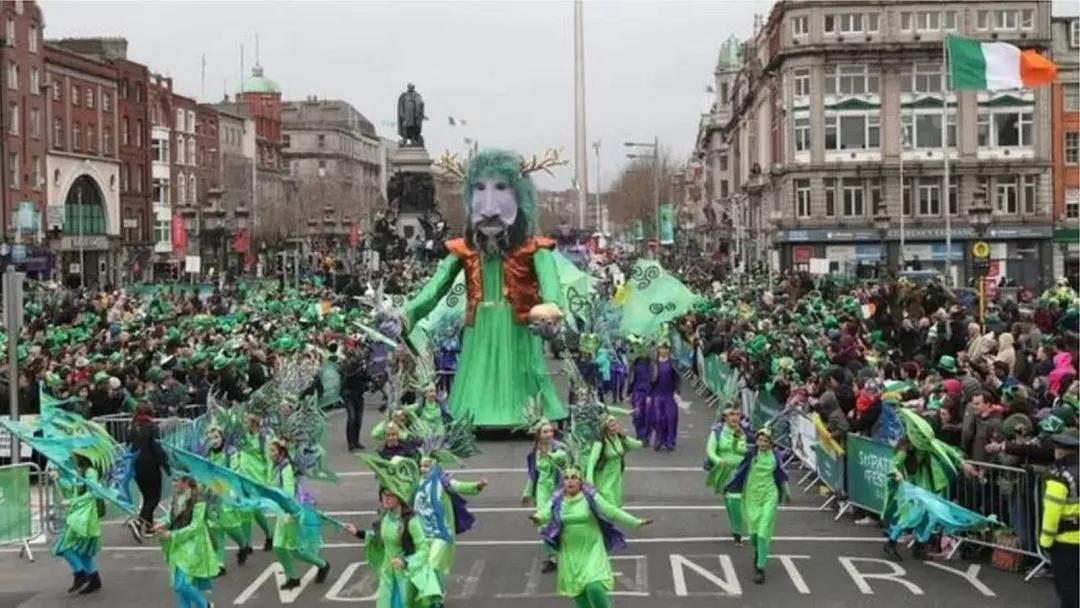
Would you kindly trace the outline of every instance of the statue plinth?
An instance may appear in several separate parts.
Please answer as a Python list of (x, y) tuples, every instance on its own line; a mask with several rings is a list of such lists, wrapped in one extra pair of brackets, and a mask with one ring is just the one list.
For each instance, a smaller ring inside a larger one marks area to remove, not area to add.
[(415, 235), (423, 235), (423, 230), (419, 219), (435, 209), (435, 196), (434, 179), (431, 169), (433, 161), (424, 147), (416, 146), (398, 147), (391, 157), (391, 163), (395, 173), (390, 177), (387, 187), (388, 200), (398, 213), (397, 229), (402, 238), (410, 239)]

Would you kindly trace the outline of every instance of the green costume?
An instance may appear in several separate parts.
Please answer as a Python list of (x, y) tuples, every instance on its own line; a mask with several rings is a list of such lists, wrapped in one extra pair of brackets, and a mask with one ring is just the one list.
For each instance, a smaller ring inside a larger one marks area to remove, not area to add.
[[(322, 569), (327, 563), (318, 555), (322, 541), (320, 531), (321, 523), (316, 514), (305, 510), (300, 513), (289, 514), (277, 517), (273, 537), (273, 550), (288, 579), (298, 579), (293, 562), (294, 558)], [(286, 462), (277, 466), (276, 485), (289, 496), (296, 496), (297, 492), (296, 478), (293, 466)]]
[[(252, 511), (219, 504), (208, 512), (208, 524), (218, 563), (221, 567), (225, 567), (225, 539), (227, 535), (243, 550), (250, 546), (251, 524), (254, 518)], [(207, 454), (207, 459), (212, 463), (221, 467), (233, 469), (237, 469), (238, 453), (230, 458), (224, 449), (215, 450), (211, 447)]]
[[(566, 414), (546, 367), (540, 338), (532, 333), (527, 325), (518, 322), (504, 293), (503, 258), (492, 255), (482, 255), (480, 272), (482, 279), (482, 301), (477, 303), (473, 323), (464, 327), (458, 371), (452, 386), (448, 406), (455, 418), (472, 413), (475, 424), (480, 427), (514, 427), (523, 423), (523, 410), (529, 398), (539, 396), (547, 419), (563, 419)], [(452, 253), (440, 263), (433, 277), (416, 298), (406, 305), (405, 312), (410, 327), (430, 313), (453, 284), (464, 263)], [(553, 252), (540, 248), (532, 255), (541, 301), (557, 303), (563, 300)]]
[(750, 541), (755, 551), (755, 566), (760, 570), (764, 570), (769, 554), (769, 548), (773, 535), (779, 504), (782, 498), (780, 489), (775, 482), (774, 474), (777, 464), (775, 455), (772, 450), (756, 453), (751, 462), (743, 491), (745, 511), (745, 521), (750, 537)]
[[(271, 483), (271, 467), (264, 440), (260, 433), (245, 432), (240, 440), (236, 456), (236, 471), (258, 482), (267, 484)], [(252, 510), (252, 517), (267, 538), (271, 538), (271, 530), (266, 516), (260, 510)], [(251, 537), (250, 521), (241, 523), (244, 534), (250, 541)]]
[[(560, 595), (574, 598), (576, 605), (582, 608), (603, 608), (609, 605), (607, 595), (614, 589), (614, 579), (600, 526), (590, 509), (589, 504), (583, 491), (574, 496), (563, 495), (560, 506), (561, 528), (559, 537), (557, 581), (557, 589)], [(602, 516), (614, 524), (625, 527), (640, 527), (644, 521), (613, 505), (598, 492), (594, 497), (597, 509)], [(537, 519), (542, 525), (552, 521), (552, 503), (550, 500), (538, 506)]]
[(624, 436), (620, 434), (613, 438), (609, 437), (593, 442), (589, 453), (585, 470), (585, 482), (593, 485), (604, 498), (614, 506), (620, 507), (624, 504), (623, 481), (623, 472), (625, 465), (624, 457), (628, 451), (641, 448), (642, 442), (634, 438)]
[[(96, 498), (83, 485), (80, 480), (67, 479), (61, 474), (57, 482), (61, 495), (67, 503), (64, 529), (53, 545), (52, 550), (53, 555), (60, 556), (68, 552), (72, 552), (82, 557), (91, 558), (101, 550), (101, 530)], [(88, 482), (99, 482), (99, 475), (96, 469), (90, 467), (84, 471), (83, 475)]]
[(434, 436), (441, 436), (445, 434), (445, 425), (442, 414), (442, 411), (437, 402), (433, 401), (427, 401), (423, 403), (418, 403), (406, 406), (404, 408), (416, 425), (423, 429), (422, 435), (429, 437)]
[[(364, 533), (366, 558), (370, 567), (378, 572), (379, 582), (376, 599), (376, 608), (412, 608), (426, 605), (430, 598), (442, 598), (442, 590), (437, 576), (428, 564), (429, 547), (419, 519), (414, 517), (408, 520), (407, 530), (398, 511), (384, 513), (373, 532)], [(403, 540), (405, 534), (411, 542), (412, 554), (406, 555)], [(395, 557), (405, 563), (403, 568), (397, 569), (391, 563)]]
[(207, 507), (205, 501), (198, 501), (192, 508), (191, 518), (183, 527), (169, 530), (169, 537), (160, 536), (160, 543), (174, 583), (177, 577), (182, 576), (193, 583), (197, 581), (207, 581), (216, 576), (219, 570), (219, 562), (216, 555), (207, 520)]
[[(567, 461), (567, 456), (559, 444), (553, 442), (550, 449), (546, 454), (538, 455), (535, 448), (530, 460), (534, 460), (533, 470), (529, 470), (529, 478), (523, 493), (523, 498), (530, 498), (536, 508), (545, 508), (550, 509), (550, 503), (559, 481), (558, 476), (559, 470)], [(545, 543), (544, 548), (546, 554), (553, 558), (554, 552)]]
[[(449, 575), (453, 568), (456, 543), (456, 520), (455, 513), (451, 499), (447, 492), (441, 491), (439, 495), (439, 500), (444, 516), (444, 526), (453, 538), (448, 542), (435, 538), (429, 540), (429, 563), (440, 575), (444, 577)], [(461, 496), (476, 496), (482, 491), (479, 482), (468, 482), (450, 478), (449, 483), (451, 491)]]
[(706, 457), (710, 467), (706, 476), (706, 486), (715, 493), (724, 495), (724, 502), (732, 534), (741, 537), (743, 533), (743, 505), (742, 494), (738, 492), (726, 492), (725, 489), (731, 478), (747, 451), (746, 433), (739, 427), (732, 428), (727, 424), (722, 424), (710, 432), (706, 447)]

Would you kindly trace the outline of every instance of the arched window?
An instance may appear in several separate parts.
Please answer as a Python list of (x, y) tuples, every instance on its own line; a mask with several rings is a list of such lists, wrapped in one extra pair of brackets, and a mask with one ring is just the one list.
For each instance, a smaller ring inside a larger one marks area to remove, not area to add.
[(197, 187), (197, 179), (195, 175), (191, 175), (189, 178), (189, 186), (188, 190), (189, 198), (189, 202), (193, 204), (197, 203), (198, 192)]
[(184, 204), (187, 200), (186, 194), (186, 190), (187, 182), (181, 174), (177, 180), (177, 192), (176, 201), (180, 204)]
[(96, 182), (89, 175), (82, 175), (73, 182), (65, 200), (65, 209), (64, 232), (70, 234), (82, 235), (89, 234), (94, 235), (106, 233), (106, 219), (104, 197)]

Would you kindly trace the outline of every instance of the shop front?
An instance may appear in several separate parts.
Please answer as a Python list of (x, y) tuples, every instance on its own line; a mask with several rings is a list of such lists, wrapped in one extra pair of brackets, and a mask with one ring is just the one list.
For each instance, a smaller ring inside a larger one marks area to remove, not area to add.
[[(1073, 289), (1080, 290), (1080, 228), (1070, 227), (1072, 228), (1059, 228), (1054, 231), (1054, 272), (1055, 278), (1066, 277)], [(1076, 220), (1073, 220), (1075, 226)]]

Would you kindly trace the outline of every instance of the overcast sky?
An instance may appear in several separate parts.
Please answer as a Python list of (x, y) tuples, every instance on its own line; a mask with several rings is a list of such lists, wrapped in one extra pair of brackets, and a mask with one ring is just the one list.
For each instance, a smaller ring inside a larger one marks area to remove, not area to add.
[[(499, 2), (425, 1), (310, 1), (122, 2), (50, 0), (42, 2), (46, 24), (45, 37), (120, 36), (129, 40), (129, 57), (173, 78), (175, 91), (205, 101), (220, 101), (224, 92), (234, 94), (240, 81), (240, 46), (245, 46), (245, 73), (254, 63), (256, 33), (260, 40), (259, 58), (267, 76), (278, 82), (286, 100), (300, 100), (310, 95), (347, 100), (373, 122), (381, 135), (393, 137), (397, 95), (412, 81), (424, 97), (428, 118), (424, 131), (428, 150), (436, 157), (443, 149), (462, 150), (464, 137), (475, 138), (483, 146), (509, 147), (527, 155), (554, 146), (573, 159), (573, 4), (567, 1)], [(718, 47), (729, 35), (750, 36), (754, 13), (768, 14), (771, 0), (649, 1), (595, 1), (585, 2), (587, 128), (589, 141), (601, 140), (601, 178), (606, 185), (625, 161), (624, 140), (650, 140), (655, 134), (677, 159), (684, 159), (692, 149), (700, 114), (712, 101), (704, 89), (711, 83)], [(564, 168), (554, 178), (538, 177), (540, 187), (568, 187), (573, 169)], [(1076, 1), (1055, 1), (1055, 11), (1076, 12)], [(466, 120), (467, 126), (450, 127), (448, 116)], [(593, 153), (590, 147), (590, 188), (595, 181)], [(205, 55), (205, 90), (200, 76)]]

